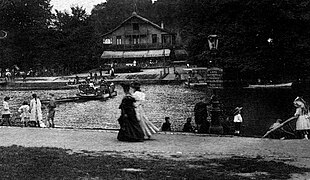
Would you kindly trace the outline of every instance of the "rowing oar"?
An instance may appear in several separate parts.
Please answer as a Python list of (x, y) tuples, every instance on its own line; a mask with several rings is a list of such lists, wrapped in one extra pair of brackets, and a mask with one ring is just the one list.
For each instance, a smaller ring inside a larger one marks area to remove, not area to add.
[(266, 132), (266, 134), (261, 138), (264, 138), (269, 135), (269, 134), (277, 129), (278, 129), (283, 126), (287, 123), (297, 118), (295, 115), (294, 117), (292, 117), (288, 119), (279, 125), (280, 126), (275, 127), (272, 129)]

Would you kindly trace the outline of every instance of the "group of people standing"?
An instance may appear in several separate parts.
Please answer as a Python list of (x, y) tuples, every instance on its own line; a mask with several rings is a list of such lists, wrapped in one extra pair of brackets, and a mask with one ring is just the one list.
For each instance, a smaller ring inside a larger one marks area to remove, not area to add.
[[(37, 96), (37, 94), (32, 94), (32, 98), (29, 103), (25, 100), (19, 108), (18, 111), (20, 114), (21, 121), (23, 125), (23, 126), (27, 127), (28, 126), (35, 126), (44, 128), (47, 127), (55, 127), (54, 120), (55, 113), (56, 103), (54, 96), (54, 94), (50, 94), (50, 98), (49, 102), (47, 106), (48, 110), (47, 118), (47, 122), (46, 125), (43, 121), (42, 110), (42, 105), (40, 100)], [(3, 103), (2, 121), (1, 121), (0, 125), (2, 125), (6, 122), (10, 127), (11, 125), (11, 115), (9, 103), (10, 97), (5, 97)]]
[[(140, 83), (136, 82), (135, 83), (129, 84), (124, 83), (122, 86), (125, 94), (123, 98), (119, 107), (121, 111), (121, 116), (117, 119), (120, 125), (120, 129), (117, 138), (119, 141), (140, 142), (150, 139), (152, 135), (159, 131), (159, 130), (154, 124), (150, 122), (147, 116), (143, 107), (145, 99), (145, 93), (142, 92), (140, 87), (141, 87)], [(133, 89), (133, 93), (130, 92), (131, 87)]]

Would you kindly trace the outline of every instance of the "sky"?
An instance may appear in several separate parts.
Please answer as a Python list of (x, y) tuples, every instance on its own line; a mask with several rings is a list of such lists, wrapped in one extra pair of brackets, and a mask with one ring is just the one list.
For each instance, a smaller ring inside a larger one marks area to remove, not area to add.
[(94, 5), (100, 4), (101, 3), (106, 1), (104, 0), (51, 0), (51, 5), (53, 5), (53, 8), (61, 11), (68, 10), (71, 12), (70, 9), (71, 6), (75, 6), (77, 5), (81, 7), (82, 5), (84, 9), (85, 8), (87, 13), (90, 14), (91, 10), (93, 9)]
[[(71, 12), (70, 9), (71, 6), (75, 6), (78, 5), (79, 7), (83, 6), (83, 9), (84, 7), (89, 15), (94, 6), (95, 5), (99, 4), (103, 2), (106, 2), (106, 0), (51, 0), (51, 5), (53, 5), (53, 8), (61, 11), (68, 10), (70, 12)], [(157, 0), (153, 0), (153, 2), (155, 1)]]

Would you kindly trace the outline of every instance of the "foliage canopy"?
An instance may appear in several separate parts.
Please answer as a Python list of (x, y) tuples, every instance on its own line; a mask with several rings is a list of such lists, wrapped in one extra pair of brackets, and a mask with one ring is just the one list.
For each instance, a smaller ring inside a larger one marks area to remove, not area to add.
[[(47, 67), (69, 72), (79, 72), (100, 66), (100, 56), (102, 52), (101, 35), (109, 31), (131, 15), (132, 11), (137, 11), (141, 16), (145, 17), (158, 24), (164, 22), (166, 28), (176, 33), (182, 40), (182, 44), (188, 51), (190, 55), (189, 61), (200, 66), (209, 66), (208, 62), (211, 60), (215, 61), (238, 78), (251, 80), (259, 78), (269, 80), (283, 80), (309, 77), (310, 55), (310, 2), (306, 0), (283, 1), (263, 0), (259, 1), (253, 0), (226, 0), (222, 1), (206, 0), (158, 0), (153, 3), (149, 0), (109, 0), (94, 7), (89, 16), (82, 7), (72, 7), (70, 12), (51, 11), (50, 0), (1, 0), (0, 5), (0, 28), (9, 32), (8, 38), (0, 41), (0, 66), (3, 68), (12, 66), (16, 64), (24, 69), (39, 67)], [(216, 54), (210, 52), (207, 42), (207, 37), (211, 34), (217, 34), (219, 38), (219, 47)]]

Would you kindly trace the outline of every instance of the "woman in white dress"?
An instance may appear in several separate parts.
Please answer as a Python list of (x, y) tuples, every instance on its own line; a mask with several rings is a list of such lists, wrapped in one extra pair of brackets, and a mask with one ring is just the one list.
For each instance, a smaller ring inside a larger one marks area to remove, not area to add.
[(136, 108), (137, 117), (139, 121), (145, 137), (143, 138), (147, 139), (150, 139), (152, 134), (154, 134), (159, 131), (159, 127), (158, 129), (152, 122), (151, 123), (145, 113), (143, 106), (145, 99), (145, 93), (141, 92), (140, 85), (140, 84), (136, 82), (132, 84), (132, 88), (134, 89), (134, 93), (132, 95), (135, 99), (136, 100), (135, 104)]
[(307, 105), (305, 101), (302, 98), (298, 97), (293, 101), (294, 105), (296, 108), (295, 116), (297, 117), (296, 126), (296, 130), (300, 132), (300, 134), (304, 136), (304, 139), (308, 139), (308, 130), (310, 130), (310, 129), (309, 110)]
[(34, 94), (32, 95), (33, 99), (31, 99), (30, 104), (30, 113), (31, 111), (30, 117), (30, 121), (35, 121), (38, 125), (38, 126), (43, 128), (46, 127), (46, 126), (42, 120), (42, 116), (41, 103), (40, 99), (38, 98), (36, 94)]

